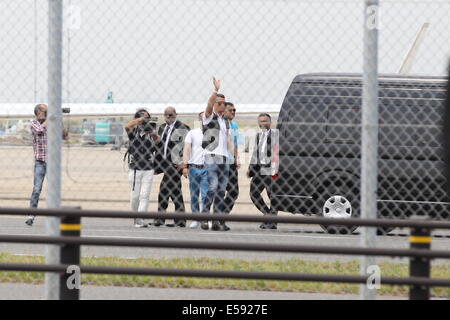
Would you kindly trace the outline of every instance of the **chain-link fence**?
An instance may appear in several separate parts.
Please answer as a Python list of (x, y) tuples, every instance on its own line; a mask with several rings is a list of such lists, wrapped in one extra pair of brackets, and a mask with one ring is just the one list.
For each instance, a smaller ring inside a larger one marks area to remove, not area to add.
[[(63, 0), (60, 79), (63, 127), (61, 157), (60, 205), (85, 209), (233, 213), (277, 215), (302, 214), (342, 218), (362, 216), (362, 183), (375, 182), (363, 198), (375, 205), (377, 217), (406, 219), (414, 216), (448, 220), (448, 203), (443, 168), (440, 134), (449, 53), (450, 5), (447, 1), (380, 1), (380, 6), (366, 8), (364, 1), (216, 0), (89, 1)], [(0, 2), (0, 15), (5, 26), (2, 30), (0, 116), (1, 207), (47, 207), (52, 194), (47, 175), (46, 125), (52, 115), (48, 69), (57, 64), (58, 58), (49, 59), (56, 48), (48, 45), (53, 36), (48, 13), (54, 1), (33, 0)], [(218, 221), (110, 220), (87, 219), (83, 223), (83, 235), (260, 242), (355, 245), (366, 236), (359, 228), (264, 224), (222, 223)], [(169, 266), (282, 270), (284, 265), (307, 265), (311, 272), (329, 272), (339, 260), (338, 273), (347, 270), (358, 273), (357, 262), (341, 257), (290, 254), (230, 253), (197, 250), (102, 248), (84, 247), (81, 254), (92, 263), (118, 262), (127, 265), (160, 265)], [(314, 291), (314, 285), (249, 281), (245, 282), (185, 279), (163, 280), (118, 277), (106, 282), (115, 285), (253, 289), (257, 290)], [(2, 233), (44, 234), (44, 218), (2, 218)], [(378, 229), (377, 246), (407, 247), (403, 230)], [(378, 92), (378, 110), (368, 123), (363, 120), (363, 110), (374, 110), (365, 94), (372, 83)], [(44, 255), (40, 247), (1, 246), (5, 254)], [(378, 46), (363, 48), (366, 29), (375, 30)], [(353, 286), (335, 286), (322, 292), (358, 292)], [(377, 52), (371, 69), (362, 68), (372, 52)], [(444, 233), (435, 246), (447, 247), (449, 240)], [(365, 130), (372, 130), (372, 139), (362, 145)], [(370, 70), (379, 73), (378, 80), (367, 78)], [(371, 178), (362, 182), (364, 166)], [(362, 165), (361, 158), (365, 151), (369, 156)], [(375, 166), (370, 156), (378, 158)]]

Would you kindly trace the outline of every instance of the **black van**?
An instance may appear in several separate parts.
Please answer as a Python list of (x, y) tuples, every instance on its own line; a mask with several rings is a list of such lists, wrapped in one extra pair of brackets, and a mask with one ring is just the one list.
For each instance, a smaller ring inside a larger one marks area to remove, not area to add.
[[(278, 210), (329, 217), (358, 217), (360, 204), (361, 138), (362, 76), (355, 74), (306, 74), (295, 77), (287, 93), (281, 108), (277, 125), (280, 136), (279, 159), (279, 172), (274, 184), (274, 203)], [(418, 77), (398, 75), (379, 75), (379, 90), (378, 201), (378, 216), (384, 218), (406, 218), (412, 215), (424, 215), (436, 219), (448, 219), (450, 202), (446, 193), (441, 134), (441, 121), (443, 114), (447, 79), (443, 77)], [(324, 227), (329, 233), (345, 233), (354, 231), (357, 227)], [(391, 230), (379, 229), (384, 232)]]

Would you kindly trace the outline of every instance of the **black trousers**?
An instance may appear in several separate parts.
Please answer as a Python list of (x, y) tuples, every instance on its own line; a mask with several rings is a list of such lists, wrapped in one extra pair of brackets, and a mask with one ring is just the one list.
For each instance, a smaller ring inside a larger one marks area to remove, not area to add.
[[(184, 200), (183, 199), (181, 177), (182, 173), (173, 166), (169, 166), (164, 169), (164, 175), (161, 182), (159, 191), (158, 200), (158, 212), (165, 212), (168, 207), (170, 198), (173, 202), (175, 207), (175, 212), (185, 212)], [(186, 223), (186, 220), (174, 220), (175, 224), (183, 222)], [(160, 219), (164, 222), (166, 220)]]
[[(273, 184), (271, 175), (262, 175), (258, 171), (252, 178), (250, 186), (250, 196), (252, 201), (255, 205), (259, 211), (260, 211), (265, 215), (277, 215), (277, 211), (273, 207), (272, 184)], [(270, 200), (270, 204), (268, 206), (264, 201), (262, 194), (265, 189)]]
[(238, 173), (238, 170), (235, 164), (230, 166), (229, 177), (228, 182), (226, 190), (227, 192), (224, 201), (224, 213), (229, 214), (232, 210), (239, 195)]

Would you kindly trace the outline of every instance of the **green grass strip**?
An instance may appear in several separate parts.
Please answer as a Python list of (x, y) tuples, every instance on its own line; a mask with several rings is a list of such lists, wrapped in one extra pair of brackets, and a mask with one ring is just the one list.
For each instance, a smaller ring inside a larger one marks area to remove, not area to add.
[[(127, 259), (116, 257), (84, 257), (80, 265), (89, 266), (133, 267), (214, 270), (269, 272), (290, 272), (297, 273), (359, 275), (359, 261), (343, 262), (317, 262), (295, 258), (287, 260), (262, 260), (250, 261), (234, 259), (206, 258), (173, 258), (157, 259), (151, 258)], [(248, 290), (338, 294), (359, 294), (359, 285), (349, 284), (288, 281), (258, 280), (247, 280), (204, 278), (119, 275), (82, 274), (81, 279), (82, 285), (135, 287), (150, 288), (183, 288)], [(0, 283), (19, 283), (42, 284), (44, 280), (44, 273), (30, 272), (9, 272), (0, 272)], [(407, 277), (409, 265), (400, 263), (383, 263), (378, 264), (381, 270), (382, 277)], [(0, 263), (12, 263), (41, 264), (45, 263), (43, 256), (19, 256), (6, 253), (0, 253)], [(408, 286), (398, 286), (382, 285), (376, 294), (395, 296), (406, 296), (408, 292)], [(450, 278), (450, 265), (438, 265), (432, 267), (432, 278)], [(435, 287), (431, 292), (433, 296), (450, 297), (450, 288)]]

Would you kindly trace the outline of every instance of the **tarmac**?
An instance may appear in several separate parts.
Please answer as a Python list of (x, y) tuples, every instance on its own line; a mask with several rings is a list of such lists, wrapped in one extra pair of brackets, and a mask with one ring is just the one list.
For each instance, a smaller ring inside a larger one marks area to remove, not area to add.
[[(359, 295), (353, 295), (321, 294), (315, 293), (274, 292), (264, 291), (223, 290), (197, 289), (161, 288), (138, 288), (116, 287), (105, 287), (88, 286), (80, 288), (80, 299), (83, 300), (359, 300)], [(45, 299), (45, 292), (44, 285), (16, 284), (7, 284), (0, 284), (0, 300), (40, 300)], [(408, 298), (406, 297), (377, 296), (377, 300), (404, 300)]]

